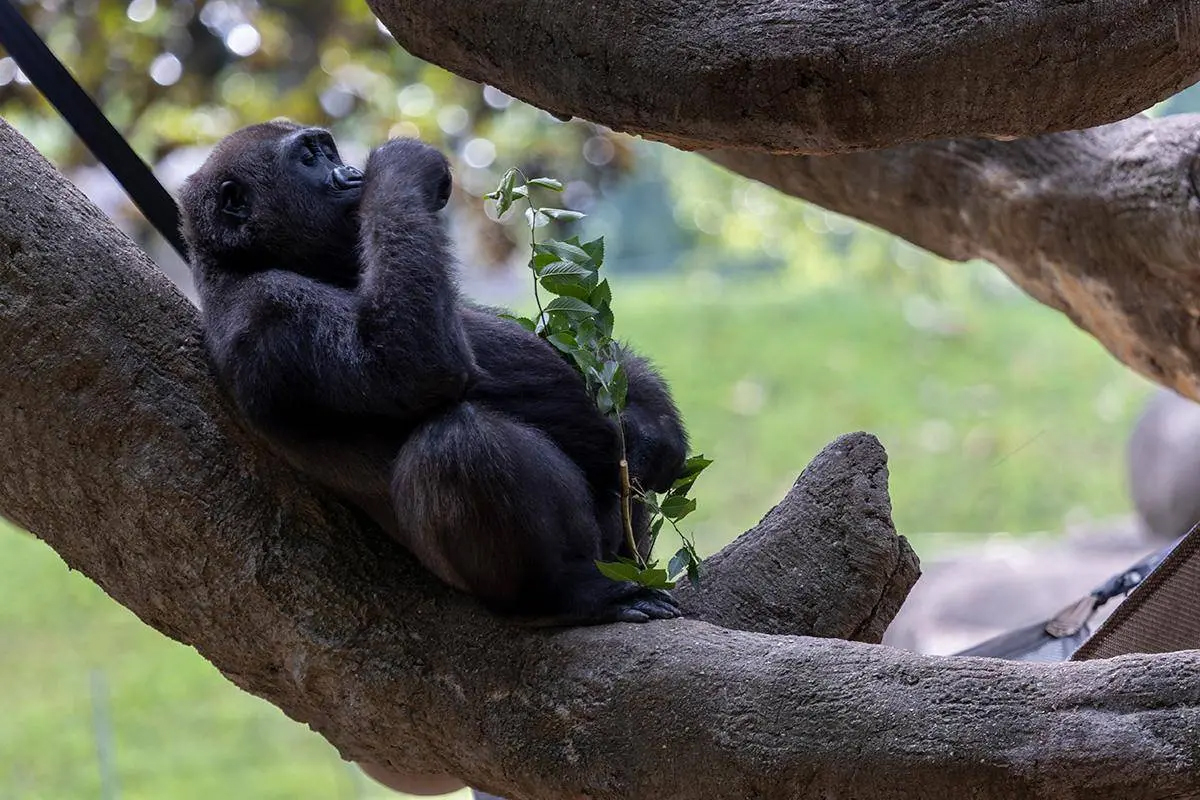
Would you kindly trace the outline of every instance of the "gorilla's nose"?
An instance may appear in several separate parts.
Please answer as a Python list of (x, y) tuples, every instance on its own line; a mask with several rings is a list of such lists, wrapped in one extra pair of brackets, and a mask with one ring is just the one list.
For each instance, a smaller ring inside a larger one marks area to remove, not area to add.
[(338, 189), (348, 189), (360, 186), (363, 181), (363, 173), (358, 169), (352, 166), (346, 165), (336, 167), (331, 173), (330, 178), (331, 185)]

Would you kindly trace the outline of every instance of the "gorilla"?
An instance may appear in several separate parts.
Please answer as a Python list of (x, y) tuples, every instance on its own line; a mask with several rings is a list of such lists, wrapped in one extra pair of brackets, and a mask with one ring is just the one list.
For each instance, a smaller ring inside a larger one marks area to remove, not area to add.
[[(283, 459), (369, 514), (441, 580), (478, 598), (488, 609), (533, 624), (570, 625), (674, 618), (681, 613), (669, 594), (602, 576), (594, 562), (629, 555), (620, 513), (619, 432), (616, 422), (600, 413), (576, 370), (548, 343), (492, 310), (463, 301), (453, 280), (453, 256), (440, 212), (453, 186), (448, 161), (438, 150), (415, 139), (392, 139), (371, 152), (364, 171), (343, 163), (330, 133), (282, 120), (243, 128), (223, 140), (181, 191), (182, 228), (201, 301), (206, 348), (218, 379), (248, 423)], [(687, 450), (686, 434), (667, 387), (647, 362), (622, 348), (629, 385), (622, 423), (632, 479), (641, 488), (665, 492), (681, 472)], [(640, 549), (648, 543), (647, 514), (639, 507), (634, 519)]]

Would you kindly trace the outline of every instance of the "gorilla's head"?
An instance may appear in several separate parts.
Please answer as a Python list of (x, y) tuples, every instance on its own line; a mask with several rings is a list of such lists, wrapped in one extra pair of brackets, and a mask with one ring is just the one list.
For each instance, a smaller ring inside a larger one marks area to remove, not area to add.
[(186, 181), (181, 192), (182, 232), (188, 244), (194, 270), (218, 268), (250, 271), (281, 268), (337, 283), (351, 283), (357, 279), (357, 211), (362, 192), (363, 172), (342, 162), (331, 134), (322, 129), (301, 126), (284, 119), (242, 128), (220, 142), (201, 168)]

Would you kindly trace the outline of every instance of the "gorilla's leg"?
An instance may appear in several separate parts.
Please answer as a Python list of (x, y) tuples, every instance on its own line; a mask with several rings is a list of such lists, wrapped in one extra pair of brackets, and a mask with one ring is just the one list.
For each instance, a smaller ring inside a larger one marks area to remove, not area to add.
[(614, 557), (602, 543), (602, 531), (582, 472), (544, 434), (475, 403), (464, 403), (423, 425), (405, 442), (394, 467), (392, 494), (399, 536), (426, 566), (446, 582), (476, 596), (496, 611), (529, 617), (546, 624), (580, 624), (672, 618), (680, 613), (669, 596), (626, 582), (616, 582), (602, 576), (594, 561)]

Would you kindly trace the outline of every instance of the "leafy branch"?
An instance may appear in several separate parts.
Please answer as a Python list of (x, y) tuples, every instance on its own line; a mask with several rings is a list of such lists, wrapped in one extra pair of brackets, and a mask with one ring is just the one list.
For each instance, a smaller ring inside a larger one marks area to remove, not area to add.
[[(503, 217), (519, 200), (526, 203), (525, 217), (530, 233), (529, 267), (533, 275), (534, 297), (538, 312), (536, 319), (505, 314), (501, 315), (545, 339), (575, 366), (601, 413), (615, 421), (619, 439), (620, 500), (624, 535), (631, 557), (619, 557), (617, 561), (596, 563), (602, 573), (613, 580), (629, 580), (654, 588), (670, 588), (685, 573), (693, 583), (699, 580), (699, 557), (693, 541), (679, 529), (678, 522), (696, 509), (696, 501), (686, 496), (700, 473), (712, 462), (700, 455), (688, 458), (683, 472), (663, 496), (635, 485), (630, 476), (624, 428), (621, 417), (627, 401), (628, 377), (620, 359), (620, 346), (613, 337), (612, 287), (599, 275), (604, 259), (603, 237), (583, 243), (576, 236), (565, 240), (545, 239), (538, 242), (537, 231), (553, 221), (577, 221), (585, 216), (577, 211), (536, 205), (530, 193), (534, 187), (556, 192), (564, 190), (561, 181), (544, 177), (529, 179), (516, 168), (506, 171), (497, 189), (484, 196), (496, 202), (497, 217)], [(647, 508), (651, 552), (665, 523), (669, 523), (683, 542), (664, 570), (640, 554), (633, 525), (633, 503), (636, 499)], [(543, 305), (541, 289), (554, 297)]]

